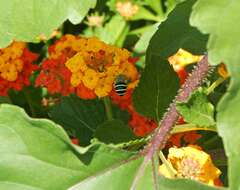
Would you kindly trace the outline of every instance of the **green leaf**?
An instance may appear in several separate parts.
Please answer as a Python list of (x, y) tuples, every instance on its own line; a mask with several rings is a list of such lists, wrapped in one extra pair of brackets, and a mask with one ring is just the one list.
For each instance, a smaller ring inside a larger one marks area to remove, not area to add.
[(162, 16), (156, 16), (147, 9), (145, 7), (141, 6), (139, 6), (139, 8), (136, 14), (131, 17), (131, 20), (136, 21), (134, 20), (139, 20), (143, 19), (146, 20), (150, 20), (154, 21), (159, 22), (164, 19), (163, 18)]
[(79, 98), (76, 96), (70, 96), (68, 97), (63, 97), (60, 104), (57, 105), (53, 107), (53, 109), (49, 112), (51, 118), (57, 123), (61, 125), (68, 131), (73, 134), (77, 136), (79, 140), (81, 145), (88, 145), (97, 127), (103, 123), (106, 119), (104, 106), (101, 100), (83, 100)]
[(54, 29), (57, 29), (64, 21), (68, 19), (74, 24), (80, 23), (84, 17), (87, 13), (89, 9), (94, 7), (96, 3), (96, 0), (64, 0), (66, 1), (58, 0), (19, 0), (12, 0), (10, 1), (0, 0), (0, 47), (4, 47), (11, 43), (12, 40), (20, 41), (35, 42), (40, 34), (49, 37)]
[(146, 32), (145, 30), (144, 32), (141, 36), (137, 43), (135, 44), (134, 51), (138, 53), (145, 53), (146, 50), (149, 44), (150, 40), (155, 32), (157, 31), (159, 23), (155, 24), (150, 26), (152, 27), (147, 28)]
[(209, 102), (206, 94), (201, 90), (202, 91), (198, 90), (192, 94), (187, 103), (177, 103), (177, 109), (179, 113), (183, 116), (184, 120), (188, 123), (194, 124), (198, 126), (207, 127), (215, 125), (214, 116), (214, 106)]
[(106, 43), (115, 45), (119, 39), (124, 31), (127, 24), (125, 20), (120, 15), (116, 15), (111, 18), (111, 19), (102, 29), (99, 35), (100, 39), (104, 41)]
[(191, 12), (192, 6), (196, 0), (189, 0), (178, 4), (175, 8), (168, 16), (166, 20), (160, 24), (159, 28), (152, 38), (150, 42), (149, 46), (147, 50), (147, 64), (152, 62), (152, 57), (157, 57), (162, 59), (166, 59), (170, 56), (177, 52), (178, 48), (182, 48), (195, 54), (201, 54), (205, 51), (205, 47), (207, 38), (207, 36), (202, 34), (195, 28), (189, 25), (189, 17)]
[[(4, 104), (0, 105), (0, 106), (0, 138), (1, 142), (0, 147), (1, 156), (0, 161), (0, 188), (6, 190), (20, 189), (29, 190), (65, 190), (69, 187), (91, 176), (98, 175), (104, 173), (106, 168), (114, 170), (112, 166), (119, 162), (119, 167), (121, 166), (121, 162), (134, 154), (128, 152), (110, 148), (104, 145), (99, 144), (90, 147), (86, 154), (83, 155), (78, 152), (70, 142), (70, 141), (63, 129), (49, 120), (41, 119), (30, 119), (23, 110), (15, 106)], [(133, 167), (135, 163), (135, 162), (129, 165)], [(126, 177), (126, 175), (121, 177)]]
[(98, 127), (93, 136), (102, 142), (109, 144), (117, 144), (127, 142), (136, 139), (136, 137), (133, 133), (129, 126), (125, 125), (121, 120), (110, 120), (112, 121), (107, 121)]
[(217, 123), (218, 131), (223, 140), (229, 165), (228, 166), (229, 186), (231, 190), (235, 190), (240, 189), (240, 182), (239, 178), (240, 162), (239, 156), (240, 152), (240, 137), (239, 133), (240, 129), (240, 119), (239, 115), (240, 99), (240, 82), (239, 71), (240, 53), (239, 55), (240, 47), (240, 40), (239, 36), (240, 30), (240, 25), (235, 24), (239, 22), (240, 14), (239, 10), (240, 8), (240, 1), (231, 1), (225, 0), (217, 1), (219, 0), (207, 1), (199, 0), (193, 8), (193, 12), (191, 16), (191, 24), (199, 28), (204, 33), (209, 34), (208, 48), (209, 62), (212, 64), (216, 64), (223, 62), (226, 64), (231, 77), (230, 85), (223, 99), (219, 103), (217, 109)]
[(155, 11), (160, 15), (164, 15), (164, 14), (162, 6), (161, 1), (157, 0), (145, 0), (146, 3)]
[(147, 65), (141, 77), (140, 82), (133, 94), (133, 103), (136, 110), (138, 112), (145, 116), (155, 119), (157, 121), (159, 121), (165, 112), (171, 102), (175, 96), (179, 87), (179, 83), (178, 78), (176, 74), (168, 62), (164, 60), (160, 60), (156, 55), (152, 59), (152, 63)]

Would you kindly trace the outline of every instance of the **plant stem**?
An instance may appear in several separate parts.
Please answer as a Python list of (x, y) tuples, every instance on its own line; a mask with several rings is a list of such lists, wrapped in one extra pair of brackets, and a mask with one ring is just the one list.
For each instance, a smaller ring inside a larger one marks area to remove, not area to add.
[(112, 108), (110, 99), (108, 98), (110, 97), (104, 97), (103, 99), (105, 108), (106, 114), (108, 120), (113, 120)]
[(167, 160), (162, 152), (163, 151), (159, 151), (159, 157), (161, 160), (163, 164), (164, 164), (168, 171), (171, 177), (174, 178), (177, 176), (177, 172), (176, 171), (173, 167), (171, 163)]
[(213, 82), (209, 88), (207, 90), (207, 95), (208, 95), (215, 90), (215, 88), (219, 86), (219, 85), (225, 81), (225, 79), (221, 77), (219, 78), (214, 82)]

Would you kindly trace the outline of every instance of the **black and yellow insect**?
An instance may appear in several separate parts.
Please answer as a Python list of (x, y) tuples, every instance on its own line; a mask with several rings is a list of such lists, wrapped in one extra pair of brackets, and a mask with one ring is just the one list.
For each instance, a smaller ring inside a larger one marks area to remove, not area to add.
[(114, 89), (116, 93), (120, 96), (124, 96), (127, 90), (128, 82), (127, 78), (123, 75), (118, 75), (116, 78), (114, 85)]

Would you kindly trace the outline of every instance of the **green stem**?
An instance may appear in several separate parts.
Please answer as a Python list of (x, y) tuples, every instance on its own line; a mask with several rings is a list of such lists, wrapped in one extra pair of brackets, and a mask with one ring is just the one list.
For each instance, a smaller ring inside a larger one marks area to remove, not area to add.
[(171, 134), (175, 134), (184, 132), (195, 131), (199, 130), (210, 131), (217, 132), (216, 125), (214, 125), (210, 127), (200, 127), (194, 124), (184, 124), (180, 125), (175, 125), (175, 126), (171, 132)]
[(108, 121), (109, 120), (113, 120), (113, 116), (111, 102), (109, 98), (110, 97), (104, 97), (103, 99), (106, 113)]
[(34, 107), (33, 106), (33, 102), (28, 90), (28, 89), (25, 88), (23, 91), (24, 94), (27, 102), (29, 106), (29, 108), (31, 112), (32, 117), (36, 117), (36, 113)]
[(208, 95), (214, 91), (216, 87), (217, 87), (222, 83), (226, 80), (225, 79), (221, 77), (219, 78), (214, 82), (213, 82), (209, 88), (207, 90), (207, 95)]
[(167, 160), (161, 150), (159, 153), (159, 157), (161, 160), (163, 164), (164, 164), (172, 178), (176, 178), (177, 174), (176, 170), (174, 169), (171, 163)]

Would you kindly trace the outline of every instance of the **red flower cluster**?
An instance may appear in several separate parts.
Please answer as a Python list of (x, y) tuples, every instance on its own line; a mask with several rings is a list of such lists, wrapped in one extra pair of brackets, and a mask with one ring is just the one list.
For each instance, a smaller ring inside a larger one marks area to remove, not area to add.
[(37, 60), (38, 56), (37, 54), (30, 52), (27, 48), (25, 43), (19, 42), (14, 42), (9, 46), (5, 48), (1, 49), (0, 50), (0, 96), (7, 96), (9, 90), (12, 89), (19, 91), (25, 86), (29, 86), (31, 84), (30, 83), (29, 79), (33, 71), (37, 70), (38, 66), (33, 64), (34, 61)]
[(73, 92), (73, 88), (71, 87), (70, 82), (71, 72), (65, 67), (64, 63), (65, 63), (67, 58), (63, 55), (62, 55), (56, 59), (48, 59), (44, 61), (41, 67), (41, 71), (36, 80), (35, 85), (37, 87), (42, 85), (46, 87), (51, 94), (58, 93), (60, 93), (65, 96)]

